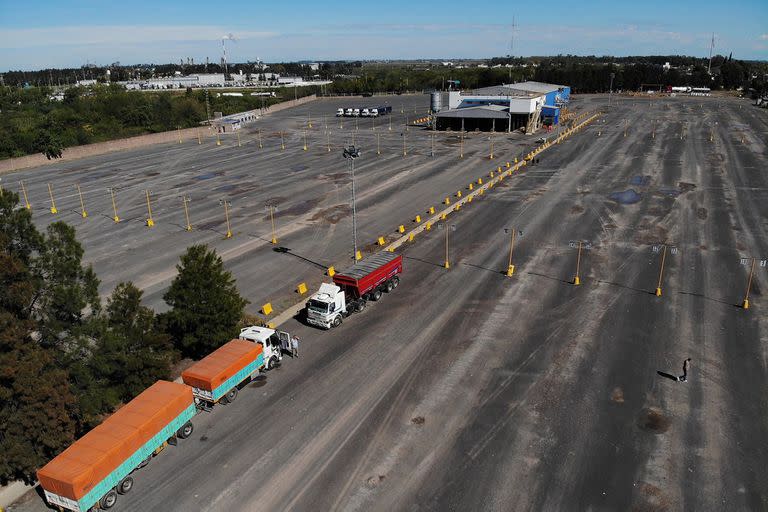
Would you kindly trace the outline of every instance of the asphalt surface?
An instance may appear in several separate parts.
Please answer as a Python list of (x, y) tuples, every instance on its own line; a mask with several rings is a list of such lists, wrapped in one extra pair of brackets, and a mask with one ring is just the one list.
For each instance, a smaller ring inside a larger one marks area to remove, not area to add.
[[(618, 98), (608, 107), (604, 97), (580, 97), (573, 104), (580, 110), (605, 109), (601, 120), (541, 154), (540, 163), (507, 180), (448, 219), (450, 270), (444, 269), (445, 230), (433, 229), (404, 247), (405, 269), (400, 287), (335, 330), (319, 331), (292, 320), (282, 327), (302, 337), (301, 355), (242, 391), (235, 403), (195, 417), (196, 433), (135, 474), (135, 490), (118, 501), (119, 510), (768, 510), (768, 318), (763, 290), (768, 284), (768, 268), (756, 267), (749, 310), (741, 308), (749, 269), (740, 258), (768, 258), (767, 115), (742, 100), (680, 97), (653, 101)], [(343, 161), (314, 151), (307, 169), (289, 172), (288, 154), (271, 148), (272, 159), (260, 160), (257, 148), (195, 148), (158, 147), (167, 168), (137, 170), (136, 185), (150, 173), (169, 199), (206, 166), (204, 158), (234, 158), (221, 182), (235, 181), (256, 212), (250, 218), (243, 207), (238, 236), (223, 242), (220, 234), (206, 236), (225, 254), (237, 247), (243, 252), (226, 260), (248, 297), (290, 288), (289, 273), (318, 272), (307, 263), (272, 251), (264, 224), (263, 197), (285, 196), (288, 205), (323, 196), (308, 212), (282, 218), (287, 247), (313, 262), (343, 261), (350, 252), (348, 211), (337, 224), (312, 221), (313, 208), (326, 209), (346, 201), (348, 189), (318, 177), (345, 172)], [(434, 161), (422, 149), (403, 165), (402, 153), (358, 161), (362, 237), (372, 241), (472, 180), (487, 174), (498, 162), (480, 158), (489, 143), (473, 135), (473, 157), (458, 160), (455, 147), (443, 142)], [(141, 226), (139, 204), (121, 240), (89, 227), (86, 256), (115, 282), (145, 264), (144, 278), (172, 263), (192, 234), (171, 226), (179, 214), (168, 207), (153, 232)], [(535, 138), (512, 135), (500, 151), (504, 162)], [(510, 242), (505, 227), (522, 231), (513, 252), (514, 277), (505, 277)], [(661, 257), (653, 245), (668, 243), (661, 297), (655, 297)], [(11, 510), (44, 510), (43, 502), (34, 494)], [(640, 200), (626, 205), (611, 199), (611, 194), (633, 190)], [(573, 286), (579, 240), (588, 246), (580, 260), (580, 286)], [(686, 383), (659, 374), (679, 375), (686, 357), (693, 358)], [(297, 109), (274, 123), (295, 123), (305, 114)], [(44, 184), (47, 178), (28, 171), (23, 179)], [(149, 298), (154, 305), (162, 283), (151, 284)], [(213, 188), (197, 202), (212, 202), (218, 192)]]

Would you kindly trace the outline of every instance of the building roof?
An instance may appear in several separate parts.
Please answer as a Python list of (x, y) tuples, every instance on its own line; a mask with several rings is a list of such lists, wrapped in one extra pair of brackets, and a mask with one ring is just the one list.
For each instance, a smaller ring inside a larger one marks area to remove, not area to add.
[(445, 110), (438, 112), (437, 117), (448, 118), (461, 118), (504, 119), (508, 118), (509, 109), (506, 107), (498, 105), (484, 105), (482, 106), (470, 107), (455, 109)]
[(481, 88), (466, 92), (462, 92), (462, 96), (509, 96), (529, 98), (537, 95), (530, 91), (514, 89), (507, 85), (502, 85), (498, 86), (493, 86)]
[(494, 86), (477, 89), (473, 91), (474, 94), (483, 95), (505, 95), (514, 96), (527, 95), (544, 94), (556, 91), (567, 86), (531, 81), (527, 81), (511, 84), (505, 84), (498, 86)]

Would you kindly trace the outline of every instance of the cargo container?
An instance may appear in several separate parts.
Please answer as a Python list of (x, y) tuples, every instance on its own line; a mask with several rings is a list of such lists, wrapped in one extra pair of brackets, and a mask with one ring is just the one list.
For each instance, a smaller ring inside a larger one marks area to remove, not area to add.
[(37, 476), (47, 501), (50, 505), (77, 512), (88, 511), (95, 508), (110, 509), (116, 502), (119, 494), (125, 494), (133, 488), (133, 479), (129, 476), (132, 471), (145, 465), (169, 443), (174, 445), (177, 438), (186, 439), (194, 431), (190, 419), (197, 413), (191, 387), (182, 384), (164, 381), (158, 381), (106, 419), (99, 425), (83, 436), (37, 472)]
[(245, 340), (236, 339), (230, 341), (187, 369), (182, 374), (182, 379), (184, 383), (191, 387), (197, 404), (202, 408), (207, 409), (218, 401), (224, 404), (231, 403), (237, 397), (239, 386), (250, 381), (264, 366), (264, 358), (262, 346)]
[(381, 298), (383, 293), (388, 293), (399, 285), (399, 275), (402, 271), (402, 256), (387, 252), (382, 252), (357, 263), (348, 269), (337, 273), (333, 277), (333, 284), (327, 283), (322, 283), (318, 292), (309, 298), (306, 307), (306, 316), (308, 323), (327, 329), (340, 325), (343, 319), (352, 313), (365, 309), (368, 300), (377, 301)]

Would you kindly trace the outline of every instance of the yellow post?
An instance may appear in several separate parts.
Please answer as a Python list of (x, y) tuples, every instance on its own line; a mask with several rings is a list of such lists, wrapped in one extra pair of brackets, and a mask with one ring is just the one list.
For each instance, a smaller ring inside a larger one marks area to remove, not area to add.
[(272, 237), (271, 242), (273, 244), (277, 244), (278, 240), (276, 235), (276, 231), (274, 217), (274, 205), (269, 205), (270, 217), (272, 233)]
[(280, 131), (281, 143), (281, 150), (285, 150), (284, 138), (283, 131)]
[(362, 255), (360, 250), (357, 250), (355, 254), (355, 260), (358, 261), (362, 259)]
[(145, 190), (147, 208), (148, 212), (148, 217), (146, 220), (146, 224), (149, 228), (153, 227), (155, 223), (154, 222), (152, 215), (151, 206), (150, 196), (150, 192), (149, 190)]
[(241, 147), (241, 141), (240, 132), (238, 129), (236, 133), (237, 133), (238, 147)]
[(403, 155), (404, 157), (407, 155), (406, 140), (406, 135), (404, 131), (403, 136)]
[(450, 203), (450, 198), (446, 196), (444, 202), (445, 205), (449, 205)]
[(461, 190), (458, 190), (456, 196), (457, 198), (461, 198), (462, 197), (462, 193)]
[(421, 218), (420, 215), (416, 215), (415, 217), (415, 221), (416, 223), (420, 223), (421, 222)]
[(199, 127), (198, 129), (197, 127), (196, 131), (198, 143), (198, 145), (201, 145), (202, 143)]
[(390, 113), (389, 118), (389, 122), (388, 131), (392, 131), (392, 116)]
[(482, 178), (479, 178), (477, 181), (478, 184), (481, 185), (483, 184), (483, 182)]
[(306, 151), (308, 150), (307, 137), (307, 132), (308, 131), (304, 130), (303, 135), (304, 139), (304, 143), (303, 150)]
[(408, 241), (413, 242), (415, 236), (413, 232), (409, 233)]
[(489, 159), (491, 159), (491, 161), (494, 157), (493, 148), (494, 143), (493, 138), (493, 134), (491, 131), (490, 140), (490, 152)]
[(312, 128), (311, 115), (311, 113), (309, 113), (308, 116), (308, 128)]
[(86, 210), (84, 205), (84, 201), (80, 186), (80, 185), (76, 183), (75, 186), (77, 190), (81, 206), (81, 217), (83, 218), (87, 218), (88, 214)]
[(435, 211), (435, 210), (434, 206), (431, 206), (428, 211), (428, 212), (430, 215), (434, 215)]
[(57, 214), (58, 212), (57, 208), (56, 207), (54, 197), (53, 198), (52, 186), (49, 182), (48, 184), (48, 188), (51, 204), (50, 210), (51, 214)]
[(186, 231), (191, 231), (192, 227), (190, 221), (188, 210), (188, 203), (191, 199), (187, 196), (183, 196), (183, 205), (185, 216), (186, 225), (185, 227)]
[(297, 287), (297, 293), (301, 295), (303, 295), (307, 293), (307, 286), (305, 282), (301, 282), (303, 283), (299, 283)]
[(446, 220), (447, 216), (447, 214), (446, 213), (442, 213), (440, 217), (441, 220)]
[(464, 156), (463, 151), (464, 137), (464, 133), (462, 130), (460, 137), (460, 158), (463, 158)]
[(216, 132), (216, 145), (219, 146), (221, 145), (220, 135), (218, 129)]
[(382, 246), (386, 244), (384, 237), (381, 237), (380, 235), (377, 242), (379, 246)]
[(407, 131), (409, 130), (408, 121), (408, 115), (405, 115), (405, 131)]
[(330, 134), (329, 131), (326, 131), (327, 139), (327, 152), (331, 152), (330, 138)]
[(180, 126), (177, 126), (177, 132), (179, 139), (179, 144), (182, 144), (182, 139), (180, 131)]
[(381, 154), (380, 147), (380, 134), (377, 133), (377, 155), (379, 155)]
[(262, 306), (261, 311), (264, 315), (268, 315), (272, 313), (273, 309), (271, 303), (267, 303)]
[(404, 234), (405, 230), (404, 225), (399, 225), (398, 230), (398, 232), (402, 234), (403, 232)]
[(579, 274), (580, 268), (580, 258), (582, 246), (582, 242), (580, 241), (579, 240), (578, 246), (576, 271), (573, 283), (575, 285), (580, 285), (580, 278)]
[(431, 230), (432, 223), (428, 221), (425, 225), (425, 230), (429, 231), (430, 230)]
[(470, 182), (468, 186), (468, 188), (470, 191), (473, 190), (473, 183)]
[(749, 273), (748, 283), (743, 304), (743, 309), (749, 309), (749, 296), (751, 289), (751, 285), (753, 277), (755, 265), (755, 258), (753, 257), (751, 262), (750, 275)]
[(229, 214), (229, 202), (225, 199), (223, 201), (227, 231), (226, 230), (225, 238), (231, 238), (232, 236)]
[(330, 266), (327, 270), (327, 275), (330, 277), (332, 277), (336, 274), (334, 266)]
[(513, 227), (511, 231), (510, 246), (509, 259), (508, 263), (507, 276), (512, 277), (515, 271), (515, 267), (512, 263), (512, 259), (514, 247), (515, 237), (515, 230)]
[(113, 187), (108, 189), (109, 191), (111, 196), (111, 200), (113, 208), (113, 221), (116, 223), (120, 222), (120, 219), (117, 212), (115, 196)]
[(261, 136), (261, 132), (260, 127), (257, 131), (257, 135), (259, 147), (261, 150), (263, 147)]
[(448, 233), (449, 231), (449, 227), (448, 225), (444, 225), (445, 230), (446, 234), (445, 245), (445, 259), (444, 268), (449, 269), (450, 269), (448, 243), (449, 245), (449, 237)]
[(661, 286), (662, 286), (663, 273), (664, 269), (667, 246), (665, 244), (663, 247), (662, 256), (659, 273), (657, 286), (656, 289), (656, 296), (659, 297), (662, 295), (662, 290)]

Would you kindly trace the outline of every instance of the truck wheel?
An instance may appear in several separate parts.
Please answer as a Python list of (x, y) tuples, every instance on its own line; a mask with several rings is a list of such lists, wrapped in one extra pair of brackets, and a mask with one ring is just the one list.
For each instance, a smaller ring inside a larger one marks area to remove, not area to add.
[(132, 490), (134, 484), (134, 480), (129, 476), (124, 477), (119, 483), (117, 487), (117, 492), (122, 495), (126, 494)]
[(225, 398), (227, 403), (232, 403), (237, 397), (238, 393), (238, 389), (239, 388), (235, 387), (225, 394), (224, 398)]
[(358, 302), (357, 308), (358, 312), (362, 312), (365, 308), (366, 307), (366, 303), (365, 299), (360, 299)]
[(341, 325), (342, 324), (342, 320), (340, 316), (336, 316), (332, 322), (332, 327), (337, 327)]
[(392, 278), (393, 288), (397, 288), (397, 285), (398, 287), (400, 281), (398, 276), (395, 276)]
[(111, 489), (101, 498), (99, 502), (100, 508), (105, 510), (113, 507), (117, 501), (118, 495), (115, 489)]
[(192, 423), (188, 420), (177, 432), (177, 437), (181, 439), (186, 439), (193, 433), (194, 427)]
[(382, 296), (382, 290), (377, 288), (373, 293), (372, 291), (371, 300), (376, 301), (378, 301)]
[(391, 292), (394, 288), (394, 285), (392, 280), (390, 280), (386, 282), (384, 291), (387, 293)]

